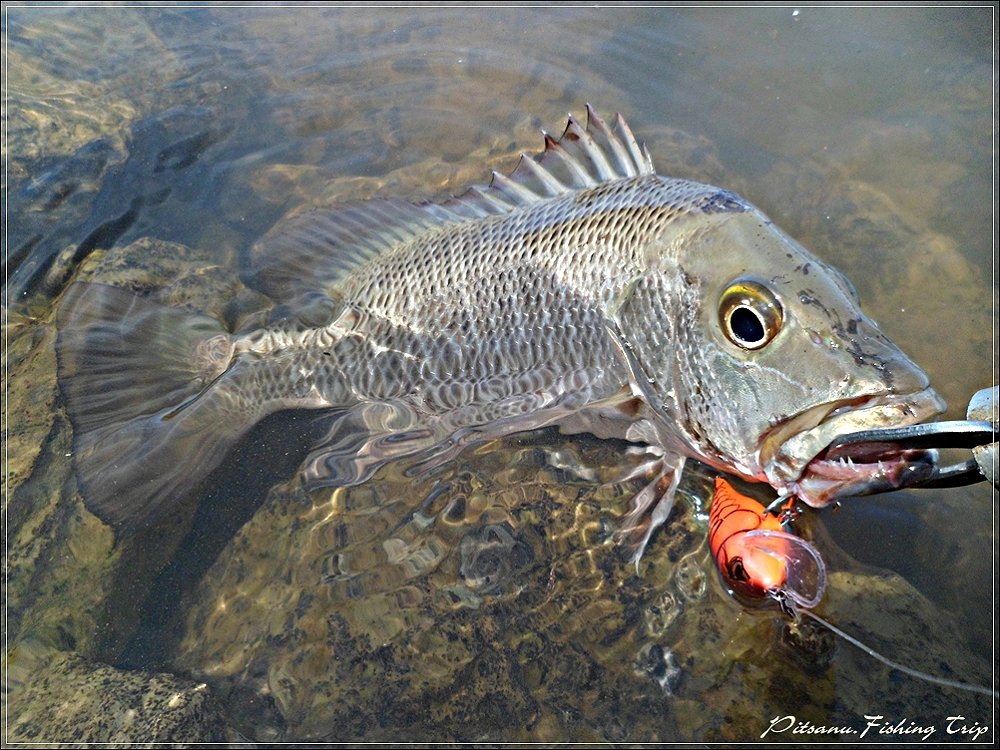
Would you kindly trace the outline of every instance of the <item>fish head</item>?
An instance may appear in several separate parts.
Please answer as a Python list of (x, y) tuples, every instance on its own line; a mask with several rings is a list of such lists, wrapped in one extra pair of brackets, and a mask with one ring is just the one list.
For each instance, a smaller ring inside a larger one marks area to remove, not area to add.
[(870, 445), (833, 457), (827, 449), (837, 436), (860, 430), (917, 423), (942, 412), (945, 404), (930, 386), (928, 376), (879, 330), (877, 324), (860, 309), (857, 291), (842, 273), (816, 258), (755, 208), (729, 193), (725, 199), (701, 200), (713, 210), (691, 211), (649, 251), (648, 264), (622, 311), (622, 331), (640, 331), (630, 341), (634, 355), (644, 368), (654, 406), (674, 433), (664, 441), (679, 440), (687, 454), (723, 470), (771, 484), (780, 494), (795, 495), (813, 507), (821, 507), (845, 496), (884, 491), (915, 482), (933, 470), (934, 453)]

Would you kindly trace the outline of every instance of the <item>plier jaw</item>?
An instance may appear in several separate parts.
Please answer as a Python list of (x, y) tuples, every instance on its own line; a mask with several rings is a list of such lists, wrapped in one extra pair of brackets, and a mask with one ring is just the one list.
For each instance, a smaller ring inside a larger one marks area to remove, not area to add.
[(944, 465), (936, 462), (932, 471), (905, 485), (909, 487), (957, 487), (988, 480), (997, 486), (996, 472), (998, 435), (997, 422), (997, 386), (977, 392), (969, 403), (968, 419), (864, 430), (839, 436), (828, 446), (828, 453), (846, 446), (867, 443), (890, 444), (898, 449), (933, 450), (966, 449), (972, 451), (972, 457), (964, 461)]

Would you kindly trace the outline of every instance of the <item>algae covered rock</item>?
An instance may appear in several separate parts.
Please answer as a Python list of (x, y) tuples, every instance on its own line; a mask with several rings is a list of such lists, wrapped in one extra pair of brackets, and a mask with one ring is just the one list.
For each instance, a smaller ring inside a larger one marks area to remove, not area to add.
[[(550, 432), (484, 446), (470, 462), (416, 483), (390, 466), (366, 486), (304, 493), (296, 481), (277, 488), (185, 596), (183, 622), (174, 630), (173, 668), (204, 680), (215, 690), (237, 730), (259, 741), (478, 741), (665, 741), (680, 736), (732, 742), (761, 734), (772, 716), (794, 713), (802, 720), (864, 727), (870, 704), (890, 689), (894, 697), (885, 710), (904, 711), (913, 704), (944, 712), (954, 693), (893, 672), (806, 618), (796, 624), (773, 607), (745, 608), (723, 591), (704, 542), (704, 481), (693, 472), (669, 522), (670, 533), (658, 535), (635, 575), (613, 533), (633, 488), (594, 484), (609, 477), (621, 455), (610, 445), (586, 439), (566, 440)], [(955, 623), (899, 576), (863, 568), (838, 551), (819, 526), (806, 522), (800, 530), (819, 543), (832, 574), (820, 613), (894, 658), (926, 671), (988, 685), (985, 666), (956, 646), (963, 638)], [(978, 716), (989, 709), (988, 697), (962, 695), (963, 705)]]
[(85, 745), (103, 743), (125, 744), (138, 747), (150, 747), (162, 745), (181, 746), (198, 742), (225, 742), (235, 738), (227, 732), (219, 705), (205, 684), (166, 674), (119, 670), (74, 654), (51, 651), (32, 642), (13, 648), (5, 657), (5, 672), (12, 687), (5, 705), (5, 741), (13, 746), (23, 743)]

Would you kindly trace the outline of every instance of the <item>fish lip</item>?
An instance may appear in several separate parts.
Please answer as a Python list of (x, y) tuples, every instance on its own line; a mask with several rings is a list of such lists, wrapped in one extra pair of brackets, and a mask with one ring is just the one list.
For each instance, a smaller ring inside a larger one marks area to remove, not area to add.
[(766, 433), (758, 453), (759, 463), (768, 482), (781, 494), (796, 496), (812, 507), (822, 507), (844, 496), (869, 494), (900, 488), (928, 476), (937, 460), (935, 451), (904, 449), (888, 444), (863, 444), (849, 451), (839, 450), (828, 456), (830, 443), (841, 435), (882, 427), (915, 424), (942, 413), (945, 406), (939, 395), (930, 387), (909, 394), (883, 394), (839, 400), (815, 406), (776, 426)]

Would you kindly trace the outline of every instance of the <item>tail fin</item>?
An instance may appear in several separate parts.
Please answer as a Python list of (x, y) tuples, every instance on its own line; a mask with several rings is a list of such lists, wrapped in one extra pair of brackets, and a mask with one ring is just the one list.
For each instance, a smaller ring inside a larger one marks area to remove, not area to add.
[(228, 450), (260, 416), (251, 410), (234, 409), (216, 385), (229, 368), (233, 341), (216, 320), (179, 309), (163, 307), (120, 288), (98, 284), (78, 284), (70, 289), (59, 307), (57, 351), (60, 384), (74, 429), (74, 459), (86, 506), (101, 519), (120, 530), (131, 531), (151, 523), (184, 498), (221, 462)]

